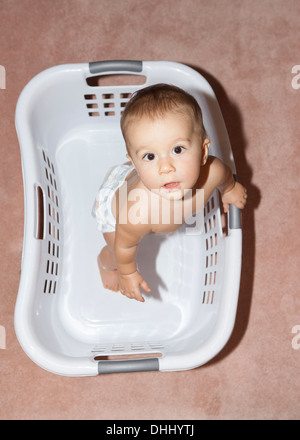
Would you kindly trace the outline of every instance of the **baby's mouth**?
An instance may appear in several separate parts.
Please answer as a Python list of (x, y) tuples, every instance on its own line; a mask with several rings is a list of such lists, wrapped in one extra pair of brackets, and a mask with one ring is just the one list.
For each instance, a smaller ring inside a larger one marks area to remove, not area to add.
[(180, 182), (169, 182), (165, 184), (161, 187), (167, 190), (168, 191), (172, 191), (178, 189), (180, 186)]

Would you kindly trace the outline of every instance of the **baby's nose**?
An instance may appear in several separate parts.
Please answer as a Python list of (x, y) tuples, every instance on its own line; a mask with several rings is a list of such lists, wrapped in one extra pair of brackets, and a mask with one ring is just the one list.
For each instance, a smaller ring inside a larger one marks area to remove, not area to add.
[(159, 173), (162, 174), (167, 174), (173, 171), (175, 171), (175, 169), (174, 165), (173, 165), (171, 160), (167, 159), (163, 159), (165, 160), (161, 160), (159, 166)]

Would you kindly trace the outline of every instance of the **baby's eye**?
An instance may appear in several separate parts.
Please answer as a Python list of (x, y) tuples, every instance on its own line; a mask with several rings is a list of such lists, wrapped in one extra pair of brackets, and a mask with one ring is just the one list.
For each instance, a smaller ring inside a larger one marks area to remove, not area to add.
[(155, 154), (153, 153), (148, 153), (144, 155), (143, 159), (150, 161), (154, 160), (155, 158)]
[(181, 154), (184, 150), (185, 148), (182, 146), (177, 146), (173, 148), (173, 153), (177, 154), (175, 155)]

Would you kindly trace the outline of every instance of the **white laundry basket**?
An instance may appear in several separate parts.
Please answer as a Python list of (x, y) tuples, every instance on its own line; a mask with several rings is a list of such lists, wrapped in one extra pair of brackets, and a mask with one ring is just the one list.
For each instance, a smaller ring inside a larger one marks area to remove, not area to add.
[[(239, 291), (242, 236), (239, 209), (230, 207), (227, 235), (223, 233), (218, 192), (214, 192), (205, 209), (204, 215), (205, 225), (202, 233), (188, 234), (186, 229), (181, 228), (172, 235), (145, 237), (140, 246), (137, 259), (139, 268), (152, 288), (151, 294), (145, 294), (145, 303), (130, 300), (118, 293), (103, 289), (97, 265), (97, 256), (104, 243), (90, 211), (100, 183), (110, 167), (126, 161), (125, 148), (119, 125), (121, 111), (133, 92), (139, 88), (156, 83), (170, 83), (185, 89), (197, 99), (202, 109), (205, 127), (211, 140), (211, 154), (219, 157), (235, 171), (231, 149), (226, 129), (214, 92), (208, 83), (199, 73), (184, 65), (170, 62), (106, 61), (104, 62), (62, 65), (51, 68), (34, 77), (20, 94), (16, 111), (16, 124), (21, 152), (25, 200), (25, 226), (21, 276), (15, 311), (15, 330), (22, 348), (35, 363), (53, 373), (71, 376), (86, 376), (104, 373), (155, 370), (166, 371), (191, 369), (208, 362), (223, 348), (230, 336), (234, 325)], [(90, 78), (133, 74), (145, 76), (145, 85), (92, 85)]]

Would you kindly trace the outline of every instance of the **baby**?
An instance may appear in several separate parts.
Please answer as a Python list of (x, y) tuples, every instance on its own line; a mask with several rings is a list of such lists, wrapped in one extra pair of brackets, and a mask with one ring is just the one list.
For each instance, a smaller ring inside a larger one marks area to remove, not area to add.
[[(150, 233), (172, 233), (189, 217), (204, 206), (213, 192), (217, 187), (221, 195), (224, 211), (227, 212), (231, 203), (243, 210), (246, 203), (247, 195), (246, 189), (239, 183), (234, 181), (231, 170), (219, 159), (208, 155), (210, 143), (204, 128), (201, 110), (196, 100), (190, 95), (177, 87), (164, 84), (157, 84), (137, 91), (126, 106), (121, 118), (121, 129), (126, 144), (128, 163), (114, 167), (106, 178), (97, 195), (93, 211), (98, 223), (98, 228), (102, 233), (107, 244), (98, 256), (98, 263), (104, 287), (114, 291), (119, 291), (128, 298), (144, 301), (140, 288), (147, 292), (151, 291), (149, 285), (138, 270), (135, 260), (139, 243), (144, 236)], [(170, 213), (166, 222), (166, 205)], [(181, 217), (181, 223), (174, 220)], [(202, 193), (202, 199), (197, 196)]]

